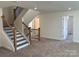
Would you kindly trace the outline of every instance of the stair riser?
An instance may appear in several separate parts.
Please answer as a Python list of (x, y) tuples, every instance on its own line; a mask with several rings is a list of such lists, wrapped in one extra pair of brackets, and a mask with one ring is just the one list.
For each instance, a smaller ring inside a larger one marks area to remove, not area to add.
[(28, 46), (30, 44), (25, 44), (25, 45), (18, 47), (17, 46), (17, 50), (19, 50)]
[[(13, 34), (13, 31), (4, 31), (9, 34), (9, 33)], [(18, 33), (20, 32), (15, 32)]]
[(26, 42), (26, 40), (22, 40), (24, 41), (17, 42), (17, 45), (21, 44)]
[[(24, 37), (21, 35), (16, 35), (16, 39), (18, 37)], [(8, 37), (13, 38), (15, 36), (10, 36)]]
[[(23, 38), (21, 37), (25, 38), (22, 36), (16, 36), (17, 40), (19, 38)], [(14, 37), (12, 36), (9, 37), (13, 40)]]
[[(25, 40), (23, 36), (22, 38), (19, 38), (16, 40), (17, 42)], [(13, 40), (13, 39), (12, 38), (12, 40)]]
[[(9, 36), (13, 36), (13, 33), (8, 33)], [(22, 35), (20, 33), (16, 33), (16, 35)]]

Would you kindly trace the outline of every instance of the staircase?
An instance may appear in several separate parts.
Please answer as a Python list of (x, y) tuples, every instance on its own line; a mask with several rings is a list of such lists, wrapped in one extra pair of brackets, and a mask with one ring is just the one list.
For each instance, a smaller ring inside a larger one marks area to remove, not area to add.
[[(29, 43), (19, 31), (16, 31), (16, 50), (18, 50), (26, 47), (30, 44)], [(4, 30), (12, 42), (14, 41), (13, 38), (13, 33), (11, 28), (9, 27), (4, 27)]]
[[(3, 33), (2, 31), (2, 33), (4, 37), (3, 42), (2, 40), (3, 44), (2, 42), (3, 47), (7, 48), (13, 51), (14, 52), (21, 49), (26, 47), (31, 44), (30, 39), (31, 38), (30, 34), (31, 30), (30, 31), (28, 27), (29, 33), (29, 40), (27, 36), (25, 36), (24, 31), (24, 27), (22, 23), (24, 22), (26, 26), (27, 25), (28, 25), (29, 22), (33, 20), (33, 18), (39, 14), (39, 12), (31, 9), (26, 10), (28, 9), (23, 9), (19, 15), (18, 18), (17, 16), (12, 25), (11, 25), (7, 19), (6, 19), (4, 15), (0, 17), (3, 19), (4, 19), (7, 25), (8, 26), (4, 27), (2, 26)], [(3, 21), (3, 20), (2, 19), (2, 21)], [(5, 43), (5, 44), (4, 45), (4, 43)]]

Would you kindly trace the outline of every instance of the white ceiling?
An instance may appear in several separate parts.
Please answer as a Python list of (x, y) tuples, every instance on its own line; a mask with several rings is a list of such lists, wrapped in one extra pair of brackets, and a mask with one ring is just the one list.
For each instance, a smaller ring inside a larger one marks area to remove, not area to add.
[(37, 7), (39, 11), (44, 12), (50, 12), (63, 11), (67, 11), (69, 7), (73, 9), (71, 10), (79, 10), (79, 1), (36, 1), (38, 2), (34, 1), (26, 1), (12, 2), (1, 2), (0, 0), (0, 7), (4, 7), (16, 5), (17, 3), (17, 5), (25, 8), (29, 8), (34, 9), (32, 8)]
[(15, 5), (15, 3), (6, 1), (0, 1), (0, 8), (7, 7)]

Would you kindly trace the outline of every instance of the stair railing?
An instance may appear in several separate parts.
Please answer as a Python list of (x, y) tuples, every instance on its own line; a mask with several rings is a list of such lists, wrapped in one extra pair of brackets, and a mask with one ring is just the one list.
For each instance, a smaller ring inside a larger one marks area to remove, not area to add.
[[(40, 42), (40, 28), (36, 29), (31, 29), (31, 27), (29, 27), (23, 22), (22, 22), (27, 29), (28, 29), (28, 33), (26, 34), (29, 36), (29, 40), (31, 44), (31, 34), (32, 30), (37, 31), (38, 31), (38, 35), (37, 33), (38, 38), (35, 39), (38, 39)], [(25, 30), (26, 30), (26, 29), (25, 28)]]
[(13, 42), (15, 50), (16, 52), (16, 28), (11, 26), (8, 20), (4, 19), (6, 17), (2, 16), (0, 17), (5, 20), (6, 24), (12, 29), (13, 35), (13, 39), (14, 41)]
[(38, 39), (40, 42), (40, 28), (37, 29), (32, 29), (31, 30), (32, 33), (32, 30), (34, 31), (38, 31), (37, 35), (35, 35), (39, 37), (34, 39)]
[[(31, 27), (28, 27), (23, 21), (22, 24), (26, 27), (28, 31), (26, 36), (29, 36), (29, 39), (31, 45)], [(25, 28), (25, 30), (26, 30), (26, 29)]]

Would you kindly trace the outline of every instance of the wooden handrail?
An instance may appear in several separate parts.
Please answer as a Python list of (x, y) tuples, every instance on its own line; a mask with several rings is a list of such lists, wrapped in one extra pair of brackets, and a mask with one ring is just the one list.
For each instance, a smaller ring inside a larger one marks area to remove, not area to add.
[[(5, 20), (7, 25), (13, 30), (12, 26), (10, 25), (8, 21), (4, 19)], [(1, 16), (2, 20), (4, 17), (5, 16)]]
[(24, 24), (25, 27), (29, 29), (29, 28), (23, 21), (22, 24)]
[(39, 30), (37, 29), (30, 29), (33, 30)]
[[(13, 33), (14, 39), (13, 44), (14, 42), (15, 52), (16, 50), (16, 28), (11, 26), (9, 22), (6, 20), (5, 21), (10, 28), (11, 28)], [(2, 20), (4, 17), (5, 16), (1, 16)]]

